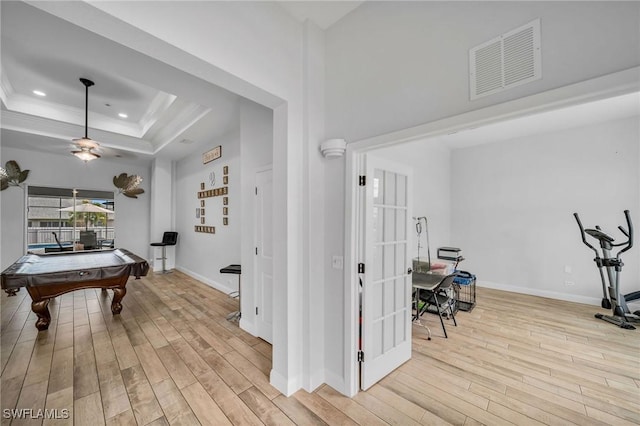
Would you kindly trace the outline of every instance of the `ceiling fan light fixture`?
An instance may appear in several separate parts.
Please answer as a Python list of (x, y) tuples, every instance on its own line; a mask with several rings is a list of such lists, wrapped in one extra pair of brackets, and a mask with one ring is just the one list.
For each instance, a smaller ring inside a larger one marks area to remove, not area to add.
[(93, 152), (93, 149), (98, 148), (99, 144), (88, 137), (88, 87), (95, 85), (92, 81), (81, 77), (80, 80), (85, 87), (85, 134), (83, 138), (73, 139), (73, 143), (79, 148), (70, 152), (85, 163), (101, 157), (97, 153)]
[(81, 160), (85, 162), (91, 161), (95, 159), (100, 158), (100, 155), (96, 154), (97, 153), (92, 152), (90, 148), (85, 148), (83, 147), (78, 150), (72, 151), (72, 154)]
[(100, 145), (89, 138), (85, 137), (86, 138), (73, 139), (74, 144), (79, 148), (71, 152), (75, 156), (82, 160), (82, 161), (87, 162), (101, 157), (99, 155), (91, 150), (98, 147)]

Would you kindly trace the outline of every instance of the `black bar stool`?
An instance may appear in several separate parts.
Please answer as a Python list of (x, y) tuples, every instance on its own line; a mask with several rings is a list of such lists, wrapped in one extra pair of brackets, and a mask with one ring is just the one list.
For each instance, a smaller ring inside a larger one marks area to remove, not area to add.
[(168, 231), (163, 234), (162, 242), (156, 242), (149, 245), (156, 247), (162, 247), (162, 258), (156, 258), (156, 260), (162, 259), (162, 273), (167, 273), (171, 272), (166, 269), (166, 247), (176, 245), (177, 241), (178, 233), (176, 232)]
[[(237, 292), (233, 292), (229, 294), (229, 297), (237, 297), (240, 304), (241, 270), (241, 265), (237, 264), (232, 264), (220, 269), (219, 273), (235, 274), (239, 275), (238, 290)], [(235, 320), (239, 321), (241, 317), (240, 306), (239, 310), (231, 313), (225, 318), (230, 321)]]

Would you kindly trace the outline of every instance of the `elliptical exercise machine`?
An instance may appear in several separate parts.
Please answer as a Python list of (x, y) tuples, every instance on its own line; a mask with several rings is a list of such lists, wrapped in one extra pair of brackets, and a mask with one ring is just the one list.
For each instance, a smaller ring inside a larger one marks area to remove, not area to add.
[[(628, 238), (625, 242), (614, 244), (615, 239), (602, 231), (596, 224), (595, 229), (584, 229), (577, 212), (573, 214), (580, 229), (583, 243), (595, 252), (596, 256), (594, 260), (599, 270), (603, 290), (602, 309), (612, 309), (612, 315), (595, 314), (595, 317), (611, 323), (625, 329), (636, 329), (630, 322), (640, 323), (640, 311), (631, 313), (626, 302), (640, 299), (640, 291), (633, 292), (626, 295), (620, 294), (620, 274), (624, 265), (619, 256), (633, 247), (633, 228), (629, 211), (624, 211), (627, 224), (627, 230), (621, 226), (617, 228)], [(587, 241), (585, 233), (599, 241), (603, 256), (601, 258), (598, 251)], [(610, 256), (613, 247), (622, 247), (614, 257)], [(602, 268), (606, 268), (609, 285), (607, 286)]]

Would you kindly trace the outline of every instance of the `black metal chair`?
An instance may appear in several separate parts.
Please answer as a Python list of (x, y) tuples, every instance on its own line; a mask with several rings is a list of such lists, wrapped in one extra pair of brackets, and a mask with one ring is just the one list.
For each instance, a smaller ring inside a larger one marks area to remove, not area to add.
[(79, 241), (83, 246), (83, 250), (92, 250), (98, 248), (98, 244), (97, 237), (95, 231), (80, 231)]
[(176, 245), (177, 242), (178, 232), (168, 231), (163, 234), (162, 242), (155, 242), (150, 244), (151, 246), (156, 247), (162, 247), (162, 258), (156, 258), (156, 260), (162, 260), (162, 273), (167, 273), (171, 272), (166, 269), (166, 247)]
[[(454, 280), (457, 275), (456, 272), (443, 278), (441, 282), (432, 291), (426, 290), (420, 294), (420, 298), (424, 303), (418, 315), (419, 316), (426, 311), (431, 312), (439, 316), (445, 337), (448, 338), (443, 318), (444, 314), (453, 319), (454, 326), (458, 326), (454, 314), (454, 308), (456, 302), (454, 284)], [(433, 307), (435, 307), (435, 311), (431, 308)]]

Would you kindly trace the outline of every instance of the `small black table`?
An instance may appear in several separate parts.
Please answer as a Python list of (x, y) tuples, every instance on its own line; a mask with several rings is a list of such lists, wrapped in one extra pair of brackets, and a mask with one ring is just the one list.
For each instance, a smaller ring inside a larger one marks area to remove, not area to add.
[[(241, 269), (241, 265), (237, 264), (232, 264), (220, 269), (220, 273), (236, 274), (239, 275), (239, 282), (237, 295), (238, 299), (239, 307), (238, 311), (235, 311), (229, 314), (226, 318), (228, 320), (238, 320), (241, 318), (240, 297)], [(234, 297), (234, 292), (229, 294), (230, 297)]]

